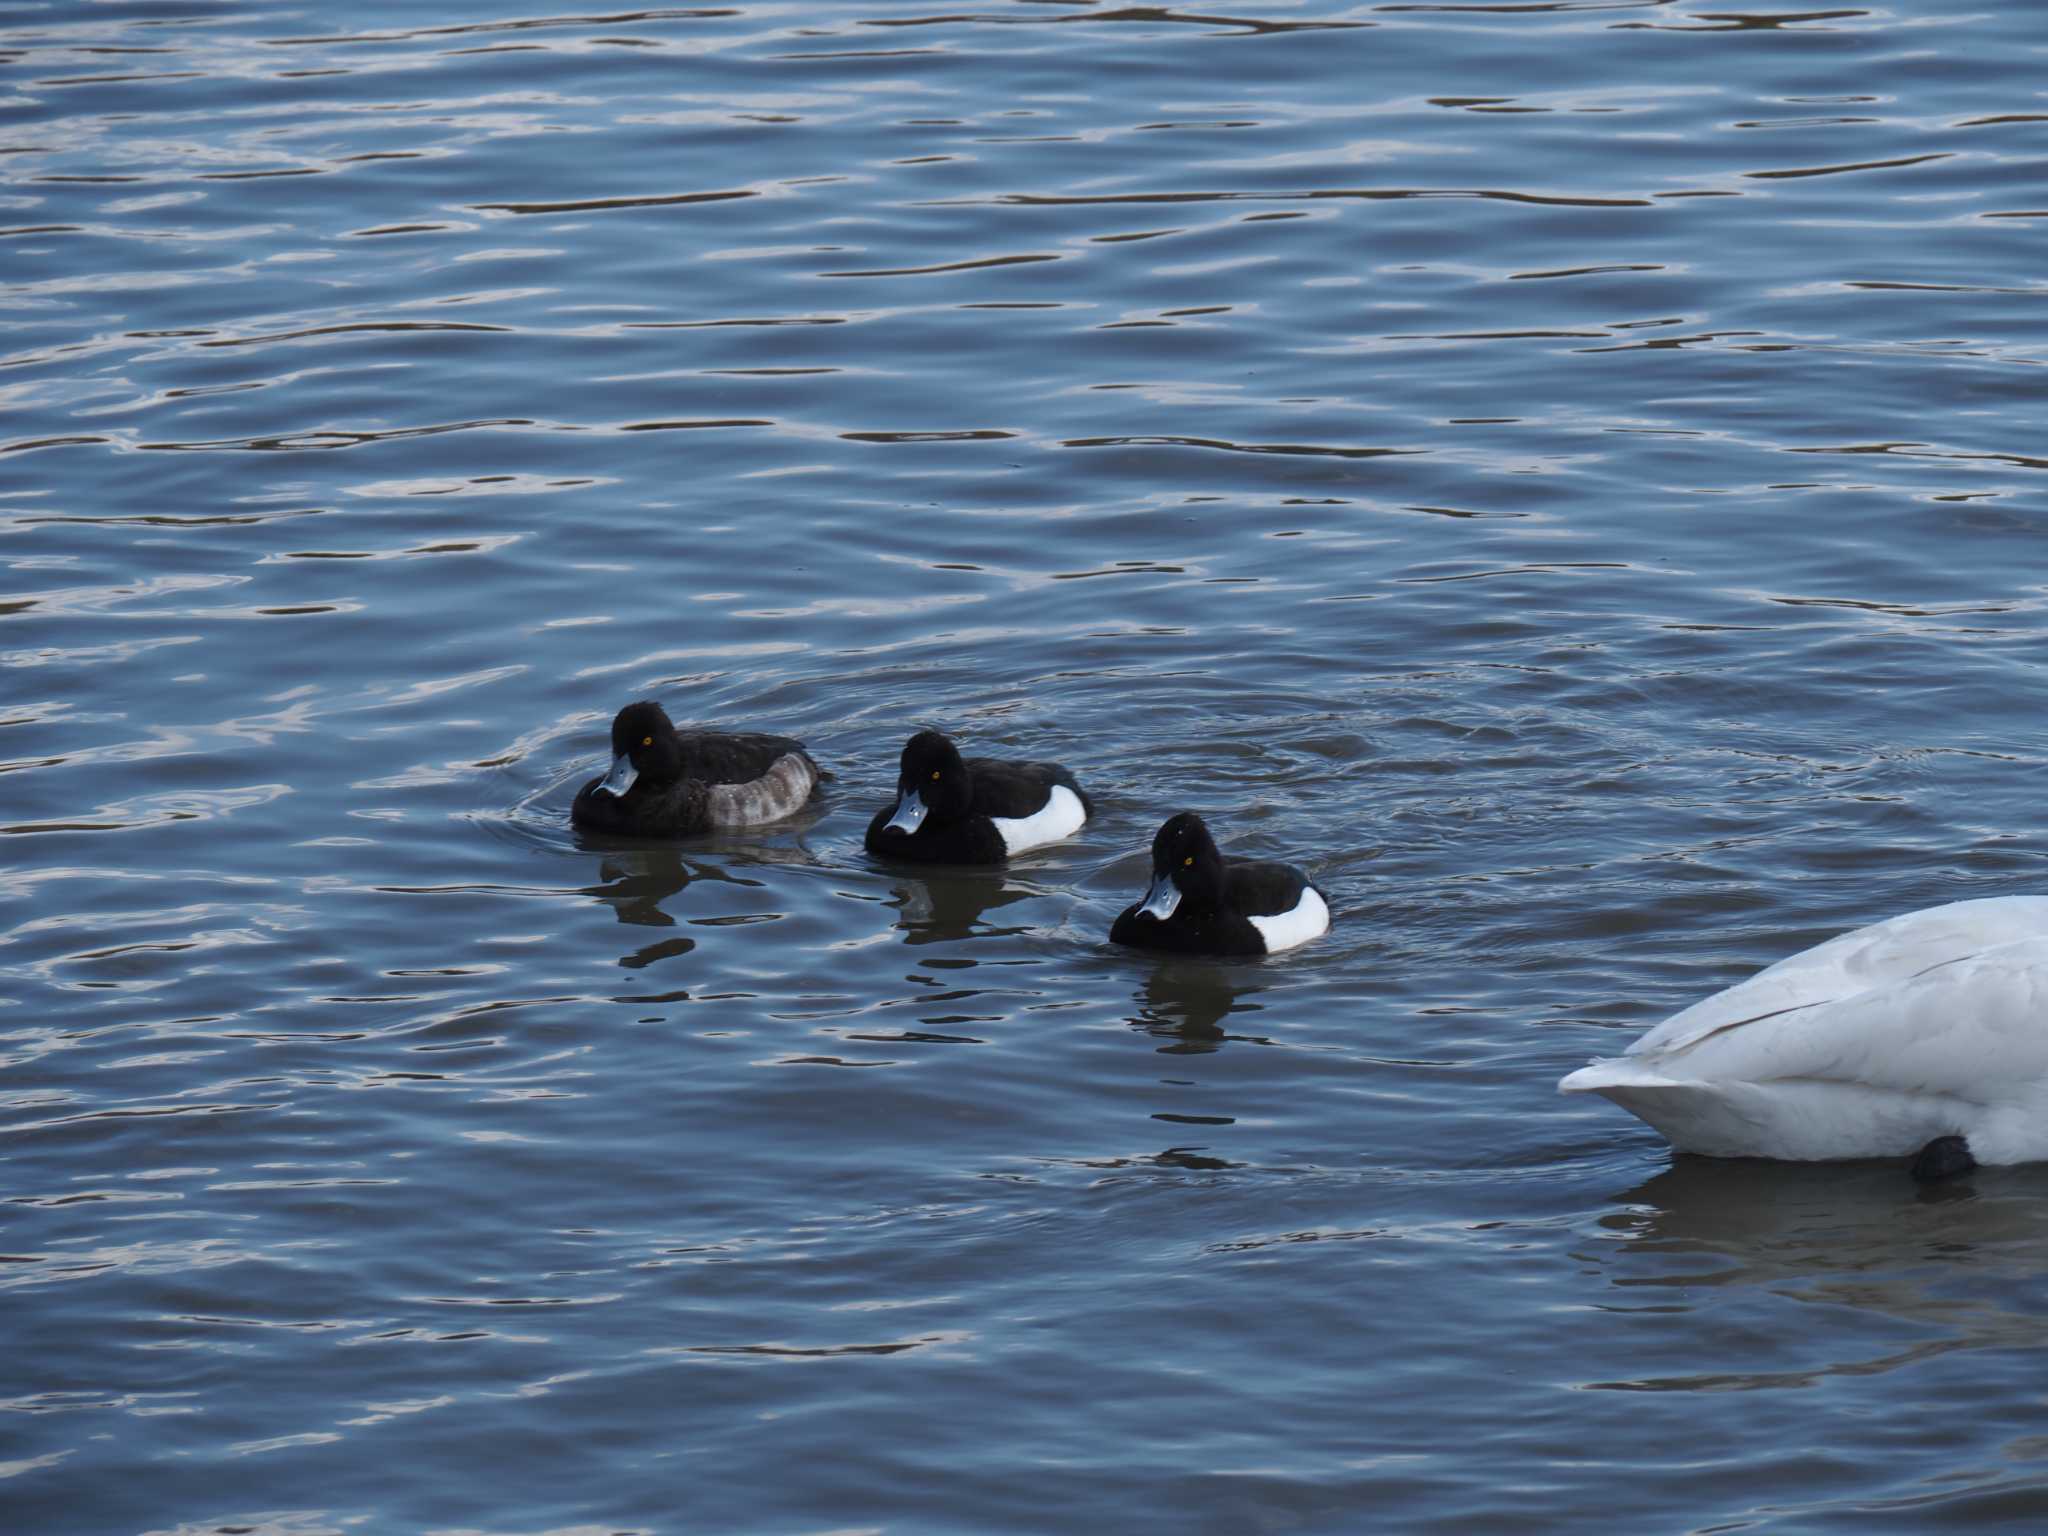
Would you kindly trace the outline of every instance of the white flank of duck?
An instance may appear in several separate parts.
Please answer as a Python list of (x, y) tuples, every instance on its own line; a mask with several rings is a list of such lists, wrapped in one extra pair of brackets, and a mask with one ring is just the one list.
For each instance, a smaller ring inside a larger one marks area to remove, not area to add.
[(990, 818), (1002, 839), (1007, 853), (1013, 855), (1066, 838), (1081, 827), (1086, 820), (1086, 811), (1079, 797), (1064, 785), (1051, 784), (1045, 805), (1032, 815), (1020, 818)]
[(1324, 898), (1313, 886), (1304, 886), (1301, 897), (1296, 906), (1287, 912), (1269, 915), (1248, 915), (1248, 921), (1264, 937), (1267, 954), (1274, 954), (1300, 945), (1327, 932), (1330, 927), (1330, 914)]

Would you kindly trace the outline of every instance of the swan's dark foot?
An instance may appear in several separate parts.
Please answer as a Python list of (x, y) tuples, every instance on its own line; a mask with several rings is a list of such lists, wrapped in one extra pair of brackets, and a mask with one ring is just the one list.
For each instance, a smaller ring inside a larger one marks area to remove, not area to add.
[(1969, 1172), (1979, 1166), (1964, 1137), (1953, 1135), (1935, 1138), (1924, 1147), (1911, 1164), (1910, 1171), (1913, 1178), (1920, 1181), (1934, 1181)]

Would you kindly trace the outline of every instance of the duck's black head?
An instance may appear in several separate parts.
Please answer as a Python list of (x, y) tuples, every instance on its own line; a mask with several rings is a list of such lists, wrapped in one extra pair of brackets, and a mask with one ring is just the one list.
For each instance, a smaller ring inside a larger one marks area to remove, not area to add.
[(1183, 811), (1169, 818), (1155, 835), (1152, 847), (1152, 881), (1138, 912), (1165, 921), (1184, 901), (1195, 911), (1212, 911), (1220, 903), (1223, 887), (1223, 866), (1221, 856), (1205, 823), (1198, 814)]
[(972, 803), (972, 779), (955, 744), (939, 731), (923, 730), (911, 737), (901, 753), (896, 810), (884, 828), (910, 835), (929, 818), (939, 823), (966, 815)]
[(682, 752), (675, 728), (659, 702), (639, 701), (622, 708), (611, 723), (612, 765), (600, 788), (613, 796), (624, 797), (641, 778), (653, 785), (671, 784), (682, 775)]

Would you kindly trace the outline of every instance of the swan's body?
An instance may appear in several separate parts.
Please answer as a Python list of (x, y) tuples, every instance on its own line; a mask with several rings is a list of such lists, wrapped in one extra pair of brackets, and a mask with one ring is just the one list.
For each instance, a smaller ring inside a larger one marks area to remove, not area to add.
[(1911, 1155), (1954, 1137), (1968, 1144), (1962, 1163), (2008, 1164), (2048, 1159), (2048, 895), (1969, 900), (1917, 911), (1847, 933), (1788, 958), (1684, 1010), (1641, 1037), (1622, 1056), (1596, 1061), (1561, 1080), (1560, 1092), (1599, 1092), (1659, 1130), (1680, 1152), (1793, 1160), (1837, 1160)]

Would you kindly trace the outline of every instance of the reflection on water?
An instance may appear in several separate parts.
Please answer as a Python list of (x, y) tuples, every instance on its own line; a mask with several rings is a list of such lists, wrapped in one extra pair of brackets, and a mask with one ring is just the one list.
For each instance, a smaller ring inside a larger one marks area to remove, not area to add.
[(620, 923), (671, 928), (678, 921), (662, 904), (685, 888), (696, 872), (674, 848), (652, 847), (605, 854), (599, 868), (600, 885), (587, 888), (582, 892), (613, 908)]
[(1029, 900), (1041, 893), (1015, 880), (1007, 870), (964, 869), (912, 874), (891, 869), (887, 874), (903, 943), (913, 946), (960, 941), (977, 934), (991, 937), (1016, 935), (1029, 931), (1029, 923), (1004, 924), (984, 922), (987, 913)]
[(1139, 1012), (1130, 1022), (1147, 1033), (1172, 1042), (1159, 1048), (1161, 1054), (1201, 1054), (1219, 1049), (1226, 1039), (1265, 1044), (1272, 1042), (1256, 1035), (1227, 1031), (1224, 1021), (1234, 1015), (1263, 1013), (1265, 1005), (1253, 1000), (1265, 989), (1251, 965), (1169, 959), (1153, 963), (1136, 997)]
[[(1958, 1351), (2048, 1348), (2048, 1171), (2035, 1168), (1983, 1170), (1968, 1178), (1923, 1187), (1893, 1164), (1805, 1165), (1679, 1157), (1668, 1170), (1615, 1196), (1616, 1209), (1595, 1224), (1612, 1243), (1580, 1250), (1621, 1294), (1612, 1310), (1665, 1317), (1680, 1341), (1693, 1338), (1690, 1316), (1707, 1325), (1727, 1307), (1719, 1294), (1754, 1292), (1855, 1321), (1788, 1332), (1778, 1327), (1726, 1338), (1709, 1367), (1687, 1347), (1662, 1349), (1663, 1362), (1680, 1368), (1587, 1385), (1633, 1391), (1737, 1391), (1813, 1385), (1833, 1377), (1891, 1373)], [(1752, 1312), (1756, 1302), (1737, 1300), (1735, 1310)]]
[(1635, 1252), (1700, 1260), (1706, 1268), (1614, 1278), (1618, 1286), (1753, 1284), (1788, 1278), (1820, 1256), (1829, 1269), (1862, 1269), (1930, 1258), (1943, 1240), (1937, 1233), (1956, 1229), (1958, 1207), (1969, 1206), (1961, 1228), (1975, 1228), (1986, 1219), (1975, 1176), (1923, 1185), (1894, 1163), (1778, 1164), (1757, 1160), (1677, 1156), (1666, 1170), (1614, 1196), (1615, 1210), (1599, 1221), (1599, 1230), (1624, 1239)]
[(1214, 1154), (1199, 1146), (1174, 1146), (1150, 1155), (1121, 1156), (1077, 1160), (1077, 1166), (1106, 1173), (1134, 1170), (1183, 1170), (1191, 1172), (1219, 1172), (1242, 1168), (1244, 1164)]

